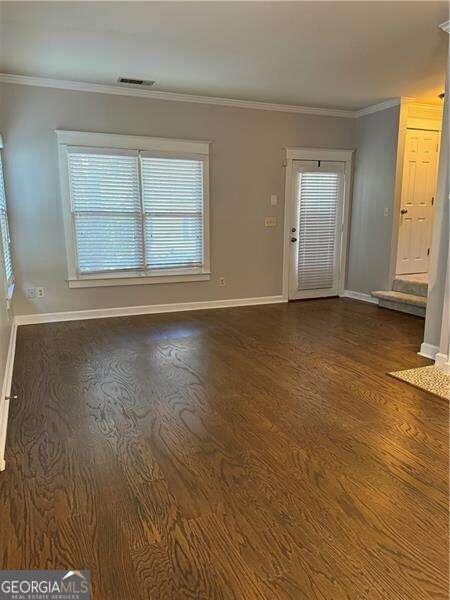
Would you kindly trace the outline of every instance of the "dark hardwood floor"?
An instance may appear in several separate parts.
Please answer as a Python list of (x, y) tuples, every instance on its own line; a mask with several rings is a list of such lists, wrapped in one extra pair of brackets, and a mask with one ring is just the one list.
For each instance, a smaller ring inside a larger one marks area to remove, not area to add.
[(448, 599), (448, 403), (388, 376), (388, 371), (428, 364), (415, 353), (422, 339), (423, 320), (356, 301), (331, 299), (275, 305), (27, 326), (19, 328), (12, 392), (20, 396), (11, 406), (5, 472), (0, 474), (0, 559), (2, 568), (91, 569), (94, 600), (187, 599)]

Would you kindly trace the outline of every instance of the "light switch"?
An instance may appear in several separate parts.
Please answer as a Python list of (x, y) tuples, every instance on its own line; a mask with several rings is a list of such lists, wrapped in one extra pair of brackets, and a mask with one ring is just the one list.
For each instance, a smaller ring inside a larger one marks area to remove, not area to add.
[(276, 194), (272, 194), (270, 198), (271, 207), (272, 206), (277, 206), (278, 202), (278, 198)]
[(265, 227), (275, 227), (277, 224), (277, 217), (275, 216), (268, 216), (266, 217), (265, 218), (265, 222), (264, 220)]

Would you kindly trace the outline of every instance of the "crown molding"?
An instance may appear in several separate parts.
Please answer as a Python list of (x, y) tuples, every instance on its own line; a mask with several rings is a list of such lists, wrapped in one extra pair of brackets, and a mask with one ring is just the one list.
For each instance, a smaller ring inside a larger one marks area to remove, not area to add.
[(448, 33), (450, 33), (450, 20), (439, 25), (440, 28), (444, 31)]
[(357, 118), (388, 109), (397, 106), (401, 105), (402, 98), (396, 98), (388, 100), (363, 108), (354, 112), (354, 116)]
[(0, 73), (0, 82), (14, 84), (78, 91), (137, 97), (150, 99), (205, 104), (250, 109), (335, 117), (354, 118), (355, 110), (332, 109), (293, 105), (278, 104), (274, 103), (195, 95), (135, 88), (130, 88), (122, 86), (65, 80), (10, 74)]
[(357, 118), (390, 108), (399, 105), (404, 102), (411, 102), (415, 99), (404, 97), (391, 99), (357, 110), (352, 110), (310, 107), (298, 105), (289, 105), (257, 101), (253, 101), (169, 92), (146, 89), (132, 88), (116, 85), (94, 83), (12, 74), (0, 73), (0, 83), (5, 83), (77, 91), (136, 97), (159, 100), (205, 104), (238, 108), (251, 109), (332, 117)]

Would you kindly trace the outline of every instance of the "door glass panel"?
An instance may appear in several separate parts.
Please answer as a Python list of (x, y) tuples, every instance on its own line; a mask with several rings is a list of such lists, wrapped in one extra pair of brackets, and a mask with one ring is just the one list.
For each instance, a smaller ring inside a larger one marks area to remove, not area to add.
[(337, 234), (336, 228), (341, 188), (341, 174), (334, 172), (298, 172), (297, 192), (298, 212), (298, 253), (297, 268), (298, 290), (326, 289), (334, 287)]

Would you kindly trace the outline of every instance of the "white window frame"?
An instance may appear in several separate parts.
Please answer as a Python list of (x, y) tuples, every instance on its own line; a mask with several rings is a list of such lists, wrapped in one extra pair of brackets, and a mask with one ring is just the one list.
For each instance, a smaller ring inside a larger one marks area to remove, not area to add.
[[(5, 261), (4, 262), (3, 241), (1, 235), (0, 238), (0, 246), (2, 258), (1, 259), (3, 267), (3, 277), (4, 283), (6, 290), (6, 295), (7, 307), (9, 307), (9, 303), (12, 299), (14, 293), (15, 285), (15, 276), (14, 263), (12, 262), (12, 281), (8, 282), (6, 274)], [(3, 156), (0, 165), (0, 175), (3, 179), (3, 186), (5, 190), (6, 217), (8, 232), (10, 238), (10, 229), (8, 215), (8, 203), (6, 195), (6, 185), (4, 175), (4, 167)], [(2, 135), (0, 133), (0, 153), (2, 153), (4, 148)], [(12, 254), (11, 239), (9, 239), (9, 249), (11, 257), (11, 262), (13, 259)]]
[[(210, 280), (210, 267), (209, 166), (210, 142), (135, 136), (116, 134), (55, 130), (58, 146), (61, 198), (64, 226), (67, 266), (67, 279), (69, 287), (73, 288), (186, 282)], [(151, 152), (154, 156), (203, 160), (203, 267), (160, 270), (154, 274), (130, 272), (79, 274), (77, 268), (76, 249), (70, 198), (67, 148), (71, 146), (94, 148), (127, 149)]]

